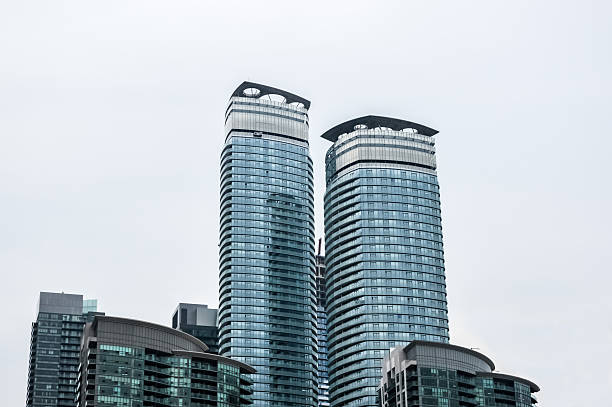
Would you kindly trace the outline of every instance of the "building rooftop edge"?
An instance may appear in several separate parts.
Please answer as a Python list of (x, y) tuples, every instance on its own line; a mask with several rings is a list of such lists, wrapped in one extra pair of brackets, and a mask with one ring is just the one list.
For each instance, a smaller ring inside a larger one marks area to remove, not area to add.
[(262, 84), (252, 82), (248, 81), (244, 81), (241, 85), (238, 86), (232, 94), (232, 97), (250, 97), (243, 93), (245, 89), (254, 88), (259, 89), (261, 92), (254, 97), (258, 98), (267, 95), (273, 94), (277, 94), (283, 96), (287, 101), (287, 103), (294, 103), (292, 102), (302, 103), (307, 111), (310, 107), (311, 102), (304, 98), (289, 92), (276, 88)]
[(215, 354), (211, 353), (203, 352), (196, 352), (180, 350), (177, 350), (172, 352), (179, 356), (181, 355), (193, 357), (200, 357), (212, 360), (215, 360), (243, 368), (249, 373), (256, 373), (256, 369), (251, 366), (247, 364), (230, 358)]
[(206, 353), (209, 349), (206, 344), (197, 338), (182, 331), (167, 326), (149, 322), (127, 318), (110, 316), (96, 315), (92, 324), (92, 325), (97, 326), (98, 321), (115, 322), (124, 323), (124, 324), (154, 328), (171, 334), (180, 336), (190, 341), (197, 346), (201, 348), (203, 353)]
[(39, 297), (43, 294), (59, 295), (72, 296), (77, 296), (84, 297), (84, 295), (83, 294), (79, 294), (60, 292), (42, 291), (39, 292)]
[(502, 379), (506, 379), (522, 383), (529, 386), (532, 392), (539, 392), (540, 390), (539, 386), (527, 379), (520, 377), (501, 373), (495, 372), (478, 372), (479, 375), (482, 376), (497, 378)]
[(189, 303), (181, 302), (176, 306), (178, 307), (182, 305), (189, 305), (193, 306), (204, 307), (208, 309), (209, 310), (218, 310), (218, 308), (211, 308), (207, 305), (209, 304), (193, 303)]
[(371, 115), (365, 116), (346, 121), (333, 127), (325, 132), (321, 137), (335, 143), (340, 135), (354, 131), (356, 125), (365, 125), (370, 129), (378, 127), (388, 127), (397, 131), (407, 128), (412, 128), (418, 131), (418, 133), (427, 136), (433, 136), (438, 133), (438, 131), (423, 125), (401, 119), (392, 118), (383, 116)]
[(495, 370), (495, 365), (493, 361), (485, 355), (472, 349), (456, 345), (446, 343), (415, 340), (408, 345), (402, 348), (405, 352), (410, 349), (417, 346), (427, 346), (443, 348), (447, 349), (451, 349), (463, 352), (470, 354), (482, 360), (488, 364), (492, 371)]

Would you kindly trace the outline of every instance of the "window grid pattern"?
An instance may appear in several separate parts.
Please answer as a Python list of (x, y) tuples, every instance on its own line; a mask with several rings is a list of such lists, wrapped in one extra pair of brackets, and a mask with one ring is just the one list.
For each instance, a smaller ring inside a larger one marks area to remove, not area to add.
[(74, 406), (75, 381), (77, 376), (80, 341), (81, 334), (85, 319), (82, 315), (68, 315), (53, 313), (39, 313), (37, 321), (32, 325), (32, 337), (30, 355), (30, 367), (27, 406), (37, 407), (56, 406)]
[(77, 399), (80, 406), (90, 405), (90, 401), (95, 401), (95, 405), (101, 407), (142, 407), (157, 406), (180, 407), (203, 407), (207, 406), (236, 407), (252, 404), (251, 395), (251, 381), (239, 368), (216, 360), (178, 355), (171, 355), (148, 348), (122, 346), (90, 342), (90, 346), (85, 355), (83, 375), (87, 375), (87, 380), (81, 382)]
[(97, 307), (97, 300), (83, 300), (82, 295), (40, 292), (39, 309), (36, 321), (32, 324), (29, 363), (26, 407), (74, 407), (74, 401), (79, 360), (81, 337), (85, 322), (92, 319)]
[[(219, 354), (252, 365), (258, 372), (252, 376), (254, 383), (254, 406), (317, 406), (317, 348), (314, 246), (314, 211), (312, 162), (308, 155), (307, 143), (289, 139), (283, 140), (278, 134), (292, 129), (283, 125), (273, 130), (276, 136), (250, 134), (243, 132), (229, 134), (221, 158), (220, 289), (219, 326)], [(243, 128), (260, 119), (237, 117), (233, 120), (231, 112), (228, 122), (235, 127), (237, 120), (246, 120)], [(270, 120), (269, 114), (261, 120)]]
[[(331, 406), (376, 406), (381, 363), (390, 348), (418, 340), (445, 342), (449, 340), (439, 192), (431, 137), (428, 145), (407, 140), (421, 135), (405, 135), (392, 131), (376, 132), (376, 149), (371, 151), (372, 137), (361, 131), (339, 139), (326, 155), (327, 187), (325, 198), (326, 263), (327, 267), (327, 308), (330, 396)], [(422, 171), (415, 170), (414, 164), (426, 164), (429, 168)], [(365, 158), (369, 163), (366, 169), (358, 164)], [(358, 156), (351, 156), (357, 148), (361, 149)], [(386, 161), (393, 161), (392, 167)]]

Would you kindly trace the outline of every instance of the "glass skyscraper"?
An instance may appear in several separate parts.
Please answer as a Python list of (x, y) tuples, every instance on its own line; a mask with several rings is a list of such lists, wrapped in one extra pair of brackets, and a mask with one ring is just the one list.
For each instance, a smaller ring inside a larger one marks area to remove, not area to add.
[(408, 121), (377, 116), (367, 116), (343, 123), (327, 131), (322, 137), (334, 143), (326, 154), (326, 191), (324, 203), (326, 244), (328, 336), (330, 399), (332, 406), (376, 406), (382, 360), (392, 347), (405, 345), (414, 340), (445, 342), (449, 341), (439, 193), (433, 137), (438, 131)]
[(253, 376), (254, 388), (253, 399), (255, 407), (317, 406), (317, 361), (314, 245), (313, 172), (308, 143), (308, 110), (310, 102), (289, 92), (259, 84), (244, 82), (233, 92), (225, 116), (225, 143), (221, 156), (220, 237), (219, 354), (252, 365), (258, 371)]
[(26, 407), (42, 407), (57, 406), (74, 407), (77, 374), (79, 363), (79, 352), (82, 333), (85, 322), (92, 319), (97, 312), (97, 300), (84, 300), (82, 295), (72, 294), (41, 292), (39, 297), (36, 320), (32, 325)]

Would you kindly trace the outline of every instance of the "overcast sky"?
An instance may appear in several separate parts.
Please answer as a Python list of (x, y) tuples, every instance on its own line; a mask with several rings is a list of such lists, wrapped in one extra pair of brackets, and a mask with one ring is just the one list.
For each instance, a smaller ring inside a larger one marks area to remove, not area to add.
[(177, 302), (199, 302), (217, 306), (219, 157), (222, 146), (224, 113), (229, 95), (245, 79), (294, 92), (310, 100), (311, 151), (316, 173), (317, 234), (322, 237), (323, 158), (329, 143), (318, 136), (335, 124), (364, 114), (380, 114), (414, 121), (437, 129), (437, 158), (441, 191), (451, 342), (480, 349), (497, 363), (498, 370), (532, 379), (542, 387), (539, 397), (541, 407), (607, 406), (612, 388), (611, 209), (612, 5), (606, 1), (487, 1), (435, 2), (413, 1), (344, 2), (198, 1), (4, 1), (0, 1), (0, 270), (2, 274), (0, 341), (0, 381), (3, 385), (2, 406), (22, 406), (25, 400), (30, 328), (39, 291), (64, 291), (98, 299), (101, 312), (168, 324)]

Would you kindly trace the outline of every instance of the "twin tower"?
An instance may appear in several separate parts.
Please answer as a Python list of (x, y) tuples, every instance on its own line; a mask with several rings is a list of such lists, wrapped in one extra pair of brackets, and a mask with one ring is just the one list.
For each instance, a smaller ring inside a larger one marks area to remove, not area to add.
[[(417, 340), (445, 343), (449, 340), (439, 192), (437, 179), (433, 129), (403, 120), (377, 116), (366, 116), (337, 125), (323, 134), (323, 138), (333, 143), (326, 154), (325, 233), (327, 344), (329, 367), (329, 399), (332, 406), (376, 406), (383, 359), (390, 349)], [(254, 407), (318, 406), (319, 348), (323, 342), (321, 328), (317, 326), (313, 163), (309, 155), (309, 101), (286, 91), (245, 81), (232, 94), (225, 114), (225, 143), (221, 157), (220, 187), (219, 351), (221, 355), (249, 364), (258, 371), (254, 376)]]

